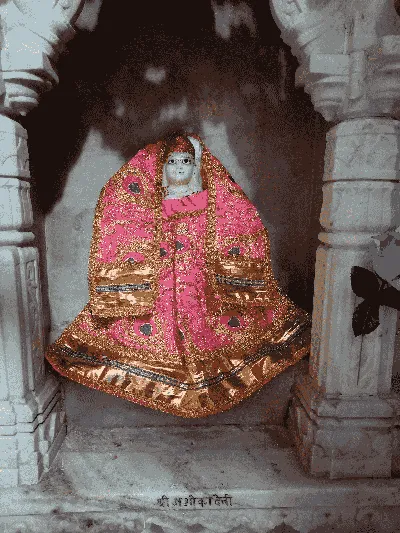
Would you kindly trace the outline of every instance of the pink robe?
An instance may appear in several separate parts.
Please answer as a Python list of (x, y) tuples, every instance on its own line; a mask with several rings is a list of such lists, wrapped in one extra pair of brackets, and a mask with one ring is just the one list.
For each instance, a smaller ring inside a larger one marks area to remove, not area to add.
[[(156, 231), (152, 211), (135, 198), (132, 206), (124, 196), (122, 205), (117, 198), (120, 190), (127, 192), (151, 189), (152, 182), (144, 183), (146, 168), (154, 164), (147, 150), (145, 158), (133, 158), (129, 168), (140, 169), (143, 173), (138, 181), (136, 172), (125, 172), (105, 187), (95, 225), (98, 233), (92, 244), (92, 277), (98, 281), (92, 287), (92, 302), (97, 297), (100, 304), (88, 304), (57, 341), (47, 350), (46, 357), (58, 372), (87, 386), (163, 411), (186, 417), (202, 417), (231, 408), (309, 352), (309, 317), (279, 292), (270, 267), (268, 236), (255, 209), (236, 184), (227, 184), (216, 176), (213, 189), (209, 180), (209, 189), (180, 199), (162, 201), (157, 285), (153, 300), (149, 300), (149, 288), (157, 283), (150, 273), (150, 243), (155, 242)], [(223, 265), (211, 272), (207, 236), (210, 190), (215, 192), (215, 239), (218, 258), (214, 263)], [(258, 280), (261, 270), (254, 270), (253, 264), (263, 268), (264, 281)], [(255, 273), (252, 279), (239, 273), (244, 269)], [(135, 292), (129, 290), (135, 284)]]

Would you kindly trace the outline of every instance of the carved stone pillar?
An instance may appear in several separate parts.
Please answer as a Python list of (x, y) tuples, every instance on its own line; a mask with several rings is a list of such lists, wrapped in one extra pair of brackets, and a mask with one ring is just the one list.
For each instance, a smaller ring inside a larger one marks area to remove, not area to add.
[(290, 417), (290, 427), (303, 464), (312, 474), (334, 478), (365, 477), (389, 477), (391, 472), (394, 415), (391, 400), (391, 381), (397, 311), (381, 307), (381, 326), (369, 335), (355, 337), (352, 330), (352, 314), (359, 300), (351, 290), (350, 269), (356, 265), (371, 269), (371, 237), (400, 225), (400, 123), (395, 119), (399, 114), (400, 90), (400, 21), (391, 0), (360, 0), (353, 2), (334, 0), (317, 3), (310, 0), (271, 0), (275, 19), (282, 29), (282, 37), (292, 48), (300, 63), (296, 79), (310, 94), (315, 107), (326, 119), (338, 123), (328, 132), (324, 174), (321, 243), (317, 252), (314, 299), (312, 343), (309, 373), (296, 383)]
[(70, 23), (78, 14), (84, 0), (56, 2), (52, 0), (15, 0), (1, 3), (0, 16), (2, 31), (0, 92), (2, 96), (0, 107), (0, 338), (0, 488), (35, 483), (49, 466), (63, 440), (66, 431), (59, 383), (53, 376), (45, 374), (43, 360), (43, 322), (37, 248), (32, 230), (33, 222), (30, 194), (27, 134), (17, 119), (37, 105), (41, 93), (58, 81), (53, 62), (64, 45), (75, 33)]

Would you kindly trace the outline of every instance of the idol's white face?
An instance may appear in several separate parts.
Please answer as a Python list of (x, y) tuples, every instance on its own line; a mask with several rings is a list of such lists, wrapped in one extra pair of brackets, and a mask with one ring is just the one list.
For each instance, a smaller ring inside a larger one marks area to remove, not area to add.
[(191, 180), (194, 168), (194, 158), (191, 154), (183, 152), (172, 152), (168, 157), (167, 161), (165, 164), (165, 173), (167, 181), (169, 185), (187, 185)]

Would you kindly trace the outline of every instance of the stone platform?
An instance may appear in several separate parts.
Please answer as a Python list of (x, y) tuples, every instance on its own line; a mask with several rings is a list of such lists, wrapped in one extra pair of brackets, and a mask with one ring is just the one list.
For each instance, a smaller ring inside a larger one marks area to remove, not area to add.
[(400, 480), (353, 480), (344, 482), (310, 478), (300, 468), (285, 429), (279, 426), (211, 426), (91, 429), (86, 431), (78, 427), (71, 427), (64, 443), (49, 472), (45, 474), (39, 485), (0, 490), (0, 531), (6, 533), (77, 533), (83, 531), (94, 533), (122, 532), (177, 533), (259, 533), (328, 532), (354, 533), (396, 532), (400, 530)]

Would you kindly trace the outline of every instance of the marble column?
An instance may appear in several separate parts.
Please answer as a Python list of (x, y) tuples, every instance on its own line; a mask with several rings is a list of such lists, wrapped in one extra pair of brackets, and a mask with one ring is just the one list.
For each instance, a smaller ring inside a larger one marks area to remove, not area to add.
[(272, 0), (271, 5), (276, 21), (282, 29), (282, 36), (299, 60), (300, 65), (296, 75), (297, 81), (310, 95), (315, 107), (326, 119), (337, 124), (328, 132), (323, 181), (323, 204), (320, 218), (322, 229), (316, 263), (311, 357), (308, 373), (295, 384), (289, 424), (301, 461), (311, 474), (333, 478), (390, 477), (393, 452), (393, 433), (395, 417), (391, 392), (391, 382), (397, 312), (389, 308), (381, 308), (380, 325), (376, 331), (356, 338), (352, 329), (352, 315), (356, 306), (361, 300), (352, 292), (350, 277), (352, 267), (356, 265), (372, 269), (372, 237), (400, 225), (400, 123), (396, 119), (399, 115), (400, 85), (400, 21), (392, 1), (369, 0), (346, 3), (339, 0), (331, 0), (318, 7), (310, 0)]
[(35, 483), (49, 466), (61, 444), (66, 433), (65, 420), (59, 383), (54, 376), (45, 374), (43, 354), (43, 319), (37, 248), (32, 230), (33, 220), (30, 196), (30, 181), (27, 133), (17, 120), (37, 105), (42, 92), (51, 88), (58, 80), (53, 64), (64, 45), (75, 33), (71, 23), (75, 20), (83, 5), (83, 0), (64, 0), (59, 2), (16, 0), (2, 2), (0, 8), (1, 34), (1, 68), (0, 89), (2, 97), (0, 107), (0, 337), (0, 488)]

